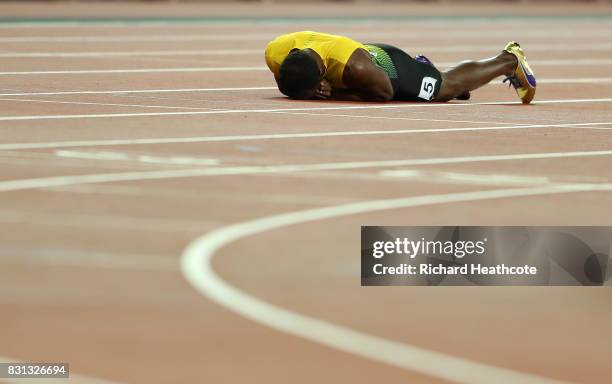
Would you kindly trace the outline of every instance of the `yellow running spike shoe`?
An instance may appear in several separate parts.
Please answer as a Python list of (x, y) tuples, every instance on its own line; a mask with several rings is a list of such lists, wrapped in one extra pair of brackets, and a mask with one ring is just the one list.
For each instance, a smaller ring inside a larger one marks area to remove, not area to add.
[(518, 62), (517, 67), (513, 75), (507, 77), (504, 82), (509, 81), (510, 83), (515, 89), (523, 104), (529, 104), (534, 98), (536, 90), (536, 80), (534, 75), (526, 60), (525, 54), (519, 44), (514, 41), (510, 41), (505, 47), (504, 51), (514, 55), (517, 59)]

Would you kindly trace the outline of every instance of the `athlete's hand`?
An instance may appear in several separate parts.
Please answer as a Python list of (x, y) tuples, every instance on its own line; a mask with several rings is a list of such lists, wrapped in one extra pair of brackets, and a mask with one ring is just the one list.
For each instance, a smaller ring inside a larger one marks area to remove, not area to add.
[(325, 79), (322, 79), (316, 92), (316, 97), (322, 99), (327, 99), (331, 97), (332, 93), (332, 87), (330, 82), (324, 78)]

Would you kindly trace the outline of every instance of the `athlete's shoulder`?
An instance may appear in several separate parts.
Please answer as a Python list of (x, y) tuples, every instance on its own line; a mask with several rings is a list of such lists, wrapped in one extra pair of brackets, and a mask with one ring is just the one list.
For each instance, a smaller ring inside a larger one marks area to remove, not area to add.
[(293, 32), (278, 36), (267, 44), (265, 50), (265, 57), (266, 63), (271, 71), (277, 74), (279, 68), (282, 62), (288, 54), (295, 46), (301, 32)]
[(371, 73), (376, 67), (373, 63), (370, 54), (364, 49), (355, 49), (350, 56), (347, 62), (345, 71), (356, 77), (368, 77)]
[(292, 32), (294, 33), (289, 33), (278, 36), (266, 45), (265, 53), (266, 57), (270, 57), (276, 55), (280, 52), (289, 51), (295, 44), (299, 36), (299, 32)]

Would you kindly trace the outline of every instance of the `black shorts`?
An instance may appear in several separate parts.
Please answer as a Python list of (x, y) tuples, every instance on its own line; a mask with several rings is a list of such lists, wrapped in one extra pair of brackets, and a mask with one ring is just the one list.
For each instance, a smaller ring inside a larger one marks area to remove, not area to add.
[(394, 90), (393, 100), (412, 101), (429, 101), (435, 99), (441, 87), (442, 79), (440, 72), (434, 66), (419, 62), (400, 49), (390, 45), (374, 43), (369, 45), (377, 47), (385, 51), (391, 60), (398, 76), (389, 76)]

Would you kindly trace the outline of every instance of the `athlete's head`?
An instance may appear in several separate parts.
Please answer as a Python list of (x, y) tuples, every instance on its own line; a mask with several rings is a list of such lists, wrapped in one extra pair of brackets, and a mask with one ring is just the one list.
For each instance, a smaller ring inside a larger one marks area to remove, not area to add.
[(281, 92), (291, 98), (298, 99), (309, 99), (314, 96), (325, 70), (321, 63), (317, 59), (309, 50), (303, 50), (294, 49), (287, 56), (281, 65), (279, 71), (278, 85)]

